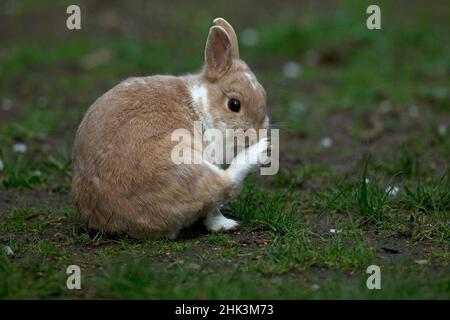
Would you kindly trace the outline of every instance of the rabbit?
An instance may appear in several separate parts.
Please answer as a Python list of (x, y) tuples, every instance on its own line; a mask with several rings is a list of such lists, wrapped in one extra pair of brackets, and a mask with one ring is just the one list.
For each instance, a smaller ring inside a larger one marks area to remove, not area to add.
[[(101, 230), (113, 234), (125, 234), (135, 238), (162, 237), (175, 239), (182, 229), (201, 219), (210, 232), (228, 231), (239, 227), (239, 223), (222, 215), (218, 207), (233, 198), (241, 189), (244, 178), (263, 163), (262, 156), (269, 149), (268, 137), (258, 137), (258, 141), (228, 160), (228, 167), (220, 166), (207, 159), (198, 164), (175, 164), (171, 159), (171, 151), (176, 143), (170, 136), (175, 129), (184, 128), (193, 133), (193, 121), (201, 121), (203, 130), (216, 128), (223, 132), (227, 129), (267, 129), (269, 125), (266, 101), (266, 92), (249, 68), (239, 57), (238, 39), (232, 26), (223, 18), (215, 18), (209, 31), (204, 54), (205, 64), (199, 73), (180, 76), (161, 75), (128, 78), (105, 93), (90, 106), (78, 128), (72, 150), (73, 173), (71, 192), (75, 204), (80, 214), (81, 223), (90, 229)], [(253, 161), (242, 162), (244, 150)], [(193, 148), (196, 153), (198, 145)]]

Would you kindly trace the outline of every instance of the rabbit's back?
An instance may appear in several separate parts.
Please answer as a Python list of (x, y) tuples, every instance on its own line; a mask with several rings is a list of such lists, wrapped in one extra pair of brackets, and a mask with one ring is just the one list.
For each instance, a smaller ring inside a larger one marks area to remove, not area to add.
[[(143, 78), (131, 78), (124, 81), (103, 95), (90, 107), (77, 132), (73, 150), (73, 172), (72, 193), (81, 215), (81, 220), (90, 227), (126, 232), (139, 230), (140, 220), (143, 235), (163, 229), (169, 224), (176, 224), (168, 211), (183, 211), (175, 205), (178, 199), (183, 207), (183, 193), (189, 192), (193, 185), (195, 172), (183, 166), (177, 165), (170, 160), (171, 151), (176, 142), (171, 139), (172, 131), (179, 128), (190, 129), (196, 119), (191, 107), (192, 103), (186, 83), (175, 77), (165, 76), (155, 76)], [(149, 227), (149, 220), (152, 230), (143, 230)], [(134, 234), (140, 236), (139, 231)]]

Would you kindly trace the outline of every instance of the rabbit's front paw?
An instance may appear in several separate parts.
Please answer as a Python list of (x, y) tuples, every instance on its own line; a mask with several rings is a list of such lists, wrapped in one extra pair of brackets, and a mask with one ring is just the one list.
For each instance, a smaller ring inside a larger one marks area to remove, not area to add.
[(258, 167), (262, 163), (264, 159), (264, 155), (266, 154), (268, 149), (269, 143), (268, 139), (264, 136), (258, 143), (254, 144), (247, 148), (241, 151), (233, 160), (231, 164), (234, 165), (243, 165), (249, 167)]
[(230, 179), (235, 186), (240, 186), (242, 182), (248, 173), (258, 168), (262, 164), (266, 161), (266, 157), (269, 144), (268, 138), (264, 137), (257, 143), (241, 151), (233, 160), (227, 170), (228, 175)]

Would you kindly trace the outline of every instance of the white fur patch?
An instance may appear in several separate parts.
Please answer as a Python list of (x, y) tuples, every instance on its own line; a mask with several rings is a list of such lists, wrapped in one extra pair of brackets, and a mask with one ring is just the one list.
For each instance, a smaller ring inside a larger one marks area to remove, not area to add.
[(193, 101), (197, 107), (201, 107), (205, 108), (207, 104), (207, 90), (205, 86), (197, 85), (195, 85), (190, 88), (190, 91)]
[(202, 117), (204, 124), (207, 128), (211, 128), (212, 123), (212, 119), (210, 113), (209, 114), (208, 98), (208, 94), (207, 89), (205, 86), (196, 84), (189, 89), (194, 105), (198, 112)]
[(253, 89), (256, 89), (257, 85), (257, 81), (255, 76), (251, 73), (249, 72), (245, 72), (246, 79), (247, 78), (250, 82), (251, 84)]
[(267, 127), (268, 128), (270, 124), (270, 120), (268, 116), (266, 115), (264, 122), (265, 127)]
[(130, 78), (124, 81), (123, 80), (123, 85), (127, 87), (133, 85), (139, 84), (144, 85), (146, 84), (146, 81), (142, 78), (134, 77), (136, 78)]

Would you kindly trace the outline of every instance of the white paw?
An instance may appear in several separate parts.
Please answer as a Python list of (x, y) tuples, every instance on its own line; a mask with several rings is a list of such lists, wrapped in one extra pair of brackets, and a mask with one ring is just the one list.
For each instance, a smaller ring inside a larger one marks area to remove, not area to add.
[(235, 229), (240, 225), (237, 221), (225, 217), (221, 214), (218, 215), (210, 216), (207, 217), (205, 221), (205, 225), (209, 231), (216, 232), (223, 231), (227, 231)]
[(269, 143), (267, 138), (263, 137), (259, 142), (240, 152), (233, 160), (230, 166), (227, 170), (228, 175), (233, 184), (240, 185), (249, 172), (257, 169), (266, 159), (267, 151)]
[(257, 161), (258, 165), (262, 165), (266, 164), (270, 162), (270, 160), (268, 156), (268, 150), (270, 146), (270, 142), (267, 137), (263, 137), (258, 143), (257, 151), (258, 159)]
[(254, 166), (259, 166), (261, 163), (265, 154), (266, 155), (269, 144), (267, 137), (263, 137), (258, 143), (254, 144), (247, 148), (241, 151), (235, 158), (231, 164), (241, 165)]

